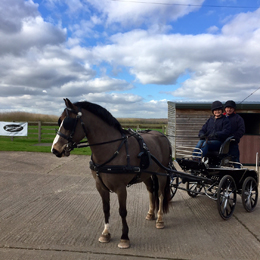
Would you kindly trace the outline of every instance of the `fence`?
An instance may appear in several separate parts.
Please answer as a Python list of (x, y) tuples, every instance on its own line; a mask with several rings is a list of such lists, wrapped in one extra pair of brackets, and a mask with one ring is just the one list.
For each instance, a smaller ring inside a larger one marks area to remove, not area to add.
[[(44, 122), (38, 121), (36, 122), (34, 121), (28, 122), (29, 137), (33, 138), (37, 138), (35, 137), (38, 136), (38, 141), (40, 144), (43, 140), (45, 142), (50, 140), (54, 138), (58, 129), (57, 123), (55, 122)], [(151, 129), (159, 131), (165, 134), (167, 133), (167, 124), (149, 124), (121, 123), (122, 127), (127, 129), (128, 128), (137, 129), (135, 130), (147, 129)]]

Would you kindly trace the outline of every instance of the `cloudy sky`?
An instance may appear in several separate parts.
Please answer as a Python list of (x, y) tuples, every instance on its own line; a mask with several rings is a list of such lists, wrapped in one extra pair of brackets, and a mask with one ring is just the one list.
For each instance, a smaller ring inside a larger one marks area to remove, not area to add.
[(63, 98), (68, 98), (73, 102), (85, 100), (99, 104), (105, 107), (116, 117), (167, 118), (167, 101), (191, 102), (204, 101), (211, 102), (217, 99), (224, 101), (231, 99), (239, 102), (254, 92), (246, 101), (260, 101), (260, 93), (260, 68), (260, 0), (97, 0), (0, 0), (0, 112), (13, 111), (22, 111), (45, 114), (59, 115), (64, 108)]

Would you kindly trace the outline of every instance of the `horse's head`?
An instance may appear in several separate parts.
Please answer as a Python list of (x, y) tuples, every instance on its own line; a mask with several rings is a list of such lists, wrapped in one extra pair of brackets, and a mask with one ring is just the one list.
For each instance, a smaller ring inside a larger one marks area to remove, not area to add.
[(83, 139), (86, 133), (85, 132), (80, 126), (82, 122), (82, 113), (79, 107), (77, 107), (71, 103), (69, 99), (64, 99), (66, 107), (60, 117), (58, 121), (59, 127), (59, 129), (55, 138), (52, 145), (51, 152), (57, 156), (57, 157), (68, 156), (70, 155), (70, 151), (74, 149), (81, 139)]

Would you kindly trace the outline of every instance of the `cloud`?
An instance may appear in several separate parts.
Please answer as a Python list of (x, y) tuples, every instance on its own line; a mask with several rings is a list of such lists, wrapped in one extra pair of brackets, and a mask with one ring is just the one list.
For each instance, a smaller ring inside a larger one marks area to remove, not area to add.
[(128, 90), (132, 88), (133, 88), (133, 86), (127, 82), (123, 80), (112, 78), (106, 77), (103, 77), (99, 78), (91, 79), (87, 81), (70, 81), (59, 88), (59, 87), (54, 89), (56, 90), (49, 92), (56, 95), (60, 95), (62, 93), (63, 96), (78, 97), (80, 98), (86, 94), (93, 93), (103, 93), (111, 91), (119, 91)]
[(215, 33), (219, 31), (219, 28), (216, 26), (212, 26), (206, 30), (208, 31), (206, 32), (211, 33)]
[(239, 14), (232, 20), (230, 22), (223, 26), (222, 31), (223, 35), (227, 35), (231, 36), (232, 35), (237, 37), (239, 36), (246, 37), (246, 35), (254, 33), (255, 31), (259, 31), (260, 17), (260, 8), (253, 12), (241, 13)]
[(147, 1), (146, 0), (138, 2), (125, 1), (116, 1), (94, 0), (85, 0), (92, 6), (97, 10), (102, 13), (106, 20), (107, 25), (109, 26), (112, 24), (118, 23), (124, 27), (140, 26), (144, 24), (147, 25), (164, 23), (176, 20), (181, 17), (191, 12), (197, 11), (205, 0), (195, 0), (192, 2), (194, 6), (190, 6), (190, 0), (185, 0), (181, 1), (181, 4), (174, 4), (171, 0), (166, 0), (159, 4), (155, 2)]
[[(166, 91), (159, 91), (166, 85), (170, 99), (199, 100), (228, 99), (242, 100), (260, 86), (259, 62), (260, 58), (260, 9), (253, 12), (242, 13), (229, 19), (222, 28), (213, 24), (206, 32), (197, 35), (173, 33), (172, 28), (175, 20), (197, 10), (200, 6), (142, 4), (100, 0), (77, 0), (71, 1), (49, 0), (44, 1), (53, 12), (59, 10), (53, 17), (42, 17), (37, 9), (38, 5), (31, 1), (15, 0), (1, 0), (0, 5), (0, 16), (0, 92), (0, 109), (23, 110), (42, 113), (59, 114), (64, 108), (63, 98), (68, 97), (74, 101), (85, 100), (101, 104), (118, 117), (167, 117), (167, 101), (159, 96), (157, 100), (146, 100), (137, 94), (136, 87), (143, 88), (150, 83), (158, 87), (158, 96)], [(260, 93), (256, 92), (253, 97), (259, 99)], [(193, 4), (202, 4), (203, 0), (197, 0)], [(55, 21), (50, 18), (59, 17)]]
[[(25, 19), (32, 18), (30, 19), (36, 18), (39, 14), (37, 8), (38, 5), (34, 4), (32, 1), (14, 0), (1, 0), (0, 17), (0, 32), (8, 35), (20, 32), (22, 28), (22, 23), (24, 19)], [(2, 40), (4, 38), (1, 38), (1, 42)]]
[(97, 103), (104, 107), (108, 110), (115, 116), (119, 117), (142, 118), (165, 118), (165, 112), (167, 109), (167, 100), (144, 102), (140, 96), (131, 94), (117, 94), (99, 93), (97, 94), (92, 94), (84, 95), (84, 100), (91, 101), (89, 102)]
[[(148, 31), (142, 30), (135, 30), (125, 33), (121, 33), (111, 36), (111, 45), (99, 46), (93, 48), (93, 54), (97, 57), (96, 60), (104, 60), (114, 66), (121, 66), (128, 67), (130, 72), (135, 76), (136, 80), (143, 84), (161, 84), (165, 85), (176, 84), (177, 79), (188, 73), (191, 77), (182, 83), (180, 88), (172, 92), (173, 96), (178, 98), (203, 99), (213, 98), (218, 94), (224, 96), (230, 96), (234, 95), (238, 98), (243, 96), (247, 89), (253, 89), (258, 87), (260, 83), (259, 65), (260, 53), (259, 41), (260, 39), (260, 8), (256, 11), (243, 14), (237, 16), (222, 28), (221, 33), (215, 35), (209, 34), (188, 35), (172, 34), (153, 34)], [(235, 35), (236, 28), (243, 28)], [(249, 27), (247, 24), (247, 19), (249, 22)], [(236, 88), (240, 92), (235, 92)]]
[[(56, 46), (47, 46), (41, 50), (35, 49), (31, 50), (24, 57), (18, 57), (11, 55), (5, 55), (0, 61), (0, 66), (3, 68), (0, 72), (0, 87), (6, 90), (9, 94), (13, 94), (17, 93), (16, 88), (20, 88), (23, 92), (26, 88), (37, 89), (41, 92), (43, 89), (47, 90), (50, 88), (59, 87), (71, 81), (82, 80), (86, 81), (92, 78), (96, 74), (93, 70), (89, 68), (88, 64), (82, 64), (78, 63), (70, 52), (64, 49), (61, 49)], [(8, 86), (12, 86), (11, 90)]]
[(11, 34), (7, 34), (0, 30), (0, 39), (1, 37), (0, 46), (0, 55), (9, 54), (19, 55), (23, 55), (25, 51), (29, 51), (32, 48), (42, 48), (47, 45), (56, 45), (64, 43), (66, 39), (66, 30), (61, 29), (43, 21), (43, 19), (39, 16), (35, 17), (28, 17), (20, 22), (21, 29), (15, 33)]

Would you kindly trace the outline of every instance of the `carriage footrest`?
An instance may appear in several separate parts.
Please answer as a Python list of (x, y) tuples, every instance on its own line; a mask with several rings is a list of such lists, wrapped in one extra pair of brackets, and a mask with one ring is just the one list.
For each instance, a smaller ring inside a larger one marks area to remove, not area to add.
[(201, 170), (206, 169), (205, 164), (202, 162), (196, 161), (194, 160), (180, 159), (177, 158), (176, 160), (183, 170), (188, 170), (192, 169), (193, 170)]

